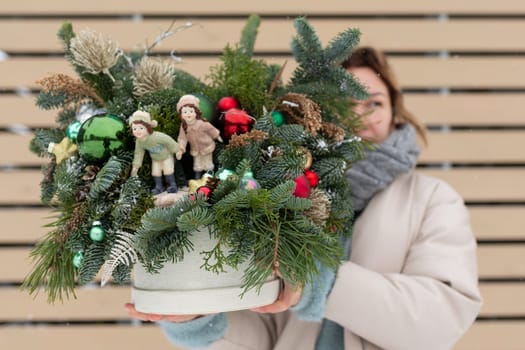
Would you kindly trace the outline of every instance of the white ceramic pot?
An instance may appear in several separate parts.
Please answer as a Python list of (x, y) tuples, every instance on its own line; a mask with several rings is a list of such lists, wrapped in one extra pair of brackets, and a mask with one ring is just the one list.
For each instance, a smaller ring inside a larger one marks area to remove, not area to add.
[(239, 266), (237, 270), (227, 268), (226, 272), (217, 274), (201, 268), (203, 261), (200, 252), (211, 250), (217, 242), (210, 238), (206, 229), (193, 234), (191, 239), (195, 250), (185, 254), (183, 261), (175, 263), (166, 263), (159, 273), (153, 274), (147, 273), (140, 263), (134, 266), (134, 284), (132, 290), (132, 299), (137, 310), (144, 313), (165, 314), (206, 314), (246, 309), (267, 305), (272, 303), (277, 299), (280, 289), (279, 279), (273, 279), (266, 281), (259, 291), (252, 289), (240, 297), (242, 291), (241, 286), (242, 277), (247, 263)]

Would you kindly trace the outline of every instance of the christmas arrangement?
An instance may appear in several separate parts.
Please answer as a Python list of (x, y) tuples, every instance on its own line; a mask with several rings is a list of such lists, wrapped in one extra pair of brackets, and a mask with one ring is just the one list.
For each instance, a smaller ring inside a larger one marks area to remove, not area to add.
[[(74, 295), (76, 287), (96, 280), (129, 283), (133, 266), (139, 266), (153, 276), (167, 264), (179, 264), (194, 250), (194, 238), (198, 234), (214, 239), (209, 249), (195, 252), (201, 257), (199, 268), (220, 275), (227, 269), (242, 267), (242, 291), (256, 290), (275, 274), (295, 285), (304, 283), (314, 277), (320, 264), (336, 269), (341, 257), (340, 239), (351, 234), (353, 214), (345, 172), (360, 155), (364, 143), (351, 132), (359, 122), (348, 113), (350, 98), (363, 98), (367, 92), (337, 64), (349, 56), (359, 39), (359, 30), (350, 29), (338, 34), (325, 48), (306, 18), (295, 19), (296, 34), (290, 45), (297, 64), (287, 83), (281, 78), (286, 65), (271, 65), (252, 56), (260, 18), (251, 15), (245, 26), (238, 44), (225, 46), (219, 65), (211, 67), (204, 81), (178, 69), (174, 58), (154, 55), (154, 44), (141, 52), (123, 52), (110, 37), (88, 30), (74, 32), (71, 23), (65, 23), (57, 34), (64, 44), (65, 55), (79, 77), (54, 74), (39, 81), (42, 88), (36, 102), (39, 108), (57, 110), (56, 127), (36, 131), (30, 147), (33, 152), (50, 160), (43, 168), (40, 199), (56, 213), (49, 232), (32, 250), (34, 266), (22, 285), (32, 294), (44, 288), (51, 303)], [(163, 39), (176, 31), (167, 31), (159, 37)]]

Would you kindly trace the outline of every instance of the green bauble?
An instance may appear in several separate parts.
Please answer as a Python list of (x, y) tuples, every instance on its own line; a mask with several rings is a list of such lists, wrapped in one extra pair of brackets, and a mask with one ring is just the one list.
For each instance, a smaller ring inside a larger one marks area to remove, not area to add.
[(103, 240), (105, 236), (105, 231), (101, 225), (101, 221), (95, 221), (89, 232), (90, 239), (94, 241), (99, 242)]
[(195, 93), (194, 96), (198, 97), (199, 101), (199, 108), (202, 114), (202, 117), (208, 121), (212, 121), (214, 117), (214, 107), (211, 101), (204, 95), (199, 93)]
[(82, 124), (81, 122), (77, 120), (69, 125), (66, 129), (66, 136), (70, 139), (72, 143), (76, 143), (77, 141), (77, 139), (78, 133)]
[(284, 117), (282, 113), (278, 111), (274, 111), (272, 112), (271, 113), (271, 117), (275, 125), (279, 127), (279, 126), (283, 125), (285, 121)]
[(81, 268), (80, 267), (82, 264), (84, 257), (83, 252), (81, 251), (79, 251), (75, 253), (72, 260), (73, 265), (77, 268)]
[(115, 115), (109, 114), (100, 114), (92, 117), (85, 121), (80, 127), (77, 138), (78, 149), (80, 154), (87, 160), (91, 162), (102, 162), (106, 160), (117, 151), (123, 148), (126, 128), (125, 123)]

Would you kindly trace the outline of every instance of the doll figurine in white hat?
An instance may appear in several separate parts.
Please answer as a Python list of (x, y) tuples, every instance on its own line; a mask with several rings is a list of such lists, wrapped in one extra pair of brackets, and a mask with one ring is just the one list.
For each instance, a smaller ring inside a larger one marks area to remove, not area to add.
[(151, 174), (154, 180), (155, 186), (151, 192), (156, 196), (164, 191), (163, 174), (167, 184), (167, 193), (176, 193), (178, 189), (175, 181), (174, 170), (174, 161), (173, 154), (177, 153), (179, 148), (177, 142), (168, 135), (161, 132), (153, 131), (157, 124), (157, 120), (152, 120), (150, 114), (144, 111), (136, 111), (129, 119), (129, 123), (133, 135), (136, 139), (134, 156), (131, 174), (132, 176), (136, 175), (143, 162), (144, 153), (147, 151), (152, 159)]
[(199, 106), (199, 100), (196, 96), (190, 95), (184, 95), (179, 100), (177, 104), (177, 110), (181, 119), (181, 125), (178, 138), (179, 149), (176, 154), (176, 158), (180, 160), (182, 156), (186, 151), (186, 147), (189, 142), (190, 148), (190, 153), (193, 158), (193, 169), (195, 173), (195, 178), (199, 179), (204, 172), (213, 171), (214, 167), (213, 160), (213, 152), (215, 149), (215, 140), (222, 142), (219, 130), (213, 126), (210, 122), (203, 118)]

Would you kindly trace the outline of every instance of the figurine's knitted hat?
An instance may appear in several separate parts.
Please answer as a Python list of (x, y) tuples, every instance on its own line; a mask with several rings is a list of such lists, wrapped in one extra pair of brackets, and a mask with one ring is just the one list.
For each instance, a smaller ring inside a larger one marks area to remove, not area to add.
[(199, 104), (199, 100), (196, 96), (192, 95), (183, 95), (179, 100), (177, 104), (177, 111), (180, 113), (181, 108), (186, 105), (191, 105), (196, 108), (200, 110)]
[(136, 121), (141, 121), (146, 123), (152, 127), (153, 128), (154, 128), (158, 125), (156, 120), (151, 120), (151, 116), (148, 112), (142, 111), (138, 110), (140, 111), (135, 111), (128, 121), (129, 125)]

